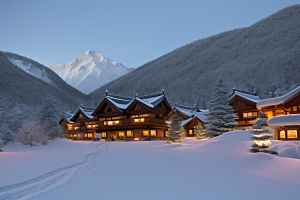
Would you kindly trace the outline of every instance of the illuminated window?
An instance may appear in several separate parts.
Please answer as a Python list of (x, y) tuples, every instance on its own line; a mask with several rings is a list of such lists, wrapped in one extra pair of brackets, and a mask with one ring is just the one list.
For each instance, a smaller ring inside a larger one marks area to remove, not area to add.
[(143, 130), (143, 136), (149, 136), (149, 130)]
[(87, 134), (85, 134), (85, 137), (87, 137)]
[(110, 125), (108, 126), (113, 125), (118, 125), (120, 121), (104, 121), (104, 125)]
[(284, 139), (285, 137), (285, 131), (283, 130), (281, 131), (280, 132), (280, 139)]
[(193, 135), (193, 130), (189, 130), (189, 135)]
[(124, 137), (125, 136), (125, 132), (123, 131), (119, 131), (119, 137)]
[(77, 138), (77, 134), (74, 134), (73, 137)]
[(148, 117), (150, 115), (146, 114), (143, 114), (139, 115), (139, 117)]
[(114, 121), (115, 124), (119, 124), (119, 121)]
[(156, 130), (151, 130), (150, 133), (151, 133), (151, 137), (156, 137)]
[(92, 126), (93, 125), (86, 125), (86, 126), (89, 130)]
[(297, 130), (288, 130), (287, 133), (287, 137), (290, 138), (297, 138)]
[(248, 112), (248, 117), (252, 117), (252, 112)]
[(135, 121), (133, 122), (144, 122), (144, 118), (137, 118), (133, 120)]
[(92, 138), (93, 136), (92, 132), (91, 134), (90, 132), (88, 135), (89, 138)]
[(105, 138), (106, 136), (106, 132), (102, 132), (102, 137)]
[(113, 121), (108, 121), (108, 125), (112, 125), (113, 123)]
[(92, 126), (92, 128), (98, 127), (98, 124), (95, 124), (90, 126)]
[(164, 131), (165, 137), (169, 137), (169, 131), (165, 131), (165, 133)]
[(136, 118), (140, 116), (137, 115), (131, 115), (131, 118)]
[(248, 113), (243, 113), (243, 117), (246, 118), (248, 117)]
[(297, 110), (297, 106), (293, 106), (292, 109), (295, 113)]
[(75, 131), (76, 130), (80, 129), (80, 127), (74, 127)]
[(129, 130), (127, 132), (126, 131), (127, 137), (132, 137), (133, 135), (133, 131)]

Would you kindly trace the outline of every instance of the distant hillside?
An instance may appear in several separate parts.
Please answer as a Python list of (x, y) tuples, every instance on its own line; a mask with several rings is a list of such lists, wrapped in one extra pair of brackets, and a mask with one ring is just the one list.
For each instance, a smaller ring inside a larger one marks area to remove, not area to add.
[(95, 90), (99, 88), (105, 84), (110, 82), (132, 71), (134, 68), (128, 68), (124, 66), (120, 63), (116, 61), (114, 62), (109, 59), (104, 57), (99, 53), (90, 50), (85, 53), (81, 55), (73, 61), (67, 64), (59, 64), (53, 63), (47, 66), (55, 72), (64, 80), (70, 85), (77, 89), (85, 94), (89, 94)]
[(299, 40), (300, 36), (300, 5), (295, 5), (281, 10), (249, 27), (225, 32), (203, 39), (201, 39), (179, 48), (150, 62), (143, 65), (132, 72), (102, 87), (89, 95), (89, 99), (93, 99), (93, 105), (99, 103), (99, 99), (103, 97), (106, 89), (111, 93), (120, 95), (133, 96), (136, 94), (141, 95), (156, 92), (164, 89), (171, 104), (174, 105), (176, 102), (182, 104), (196, 104), (203, 108), (208, 105), (213, 90), (218, 76), (221, 74), (230, 93), (233, 87), (248, 90), (256, 90), (261, 98), (266, 98), (272, 96), (280, 95), (300, 84), (300, 44)]

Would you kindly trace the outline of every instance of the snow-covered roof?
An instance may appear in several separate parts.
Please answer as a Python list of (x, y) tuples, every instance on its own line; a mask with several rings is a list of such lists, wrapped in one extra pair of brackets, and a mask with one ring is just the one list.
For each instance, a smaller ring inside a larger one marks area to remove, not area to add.
[(188, 117), (191, 117), (195, 114), (193, 114), (194, 112), (199, 110), (200, 111), (197, 107), (198, 106), (193, 105), (195, 106), (187, 106), (181, 105), (178, 105), (174, 106), (172, 110), (168, 115), (169, 116), (171, 115), (177, 110)]
[(207, 109), (208, 110), (203, 110), (200, 112), (194, 112), (194, 115), (203, 122), (206, 123), (208, 122), (207, 115), (209, 114), (209, 110)]
[(164, 91), (159, 93), (152, 94), (150, 95), (142, 96), (138, 96), (134, 98), (123, 97), (114, 95), (107, 94), (105, 98), (109, 100), (112, 103), (118, 108), (124, 110), (128, 108), (134, 101), (134, 100), (138, 100), (139, 101), (145, 105), (151, 108), (153, 108), (159, 104), (165, 97)]
[(95, 109), (94, 108), (80, 107), (79, 107), (75, 113), (69, 118), (69, 120), (73, 120), (73, 119), (78, 112), (82, 112), (86, 117), (90, 119), (93, 118), (94, 118), (91, 114), (93, 113)]
[(72, 118), (73, 114), (69, 112), (65, 112), (64, 114), (63, 112), (62, 118), (59, 122), (60, 124), (63, 120), (64, 118), (67, 122), (68, 123), (73, 123), (73, 122), (69, 120)]
[(292, 99), (295, 95), (300, 94), (300, 86), (290, 92), (280, 97), (277, 97), (263, 100), (258, 103), (257, 104), (257, 108), (260, 109), (264, 107), (276, 105), (280, 104), (284, 104), (288, 102)]
[(288, 115), (278, 116), (274, 117), (268, 120), (268, 125), (271, 126), (283, 126), (296, 125), (300, 125), (300, 114), (290, 114), (292, 115)]
[(195, 119), (195, 115), (194, 117), (192, 117), (188, 119), (183, 121), (181, 124), (182, 127), (189, 123), (190, 122)]
[(232, 100), (234, 97), (239, 96), (247, 100), (257, 103), (262, 100), (257, 96), (255, 92), (250, 92), (237, 89), (233, 89), (233, 92), (229, 98), (228, 101)]

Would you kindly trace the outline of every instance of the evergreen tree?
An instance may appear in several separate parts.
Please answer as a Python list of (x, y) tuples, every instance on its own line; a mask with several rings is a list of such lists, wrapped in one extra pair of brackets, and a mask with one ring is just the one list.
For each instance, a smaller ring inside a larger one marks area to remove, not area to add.
[(220, 76), (217, 82), (216, 87), (215, 93), (213, 94), (212, 99), (210, 103), (208, 118), (208, 124), (207, 122), (208, 129), (206, 132), (206, 136), (210, 137), (214, 137), (233, 129), (237, 124), (234, 119), (236, 118), (236, 117), (233, 112), (233, 108), (228, 104), (227, 99), (228, 101), (228, 96), (225, 88), (224, 81), (221, 76)]
[(278, 154), (278, 153), (272, 150), (268, 149), (268, 148), (271, 144), (270, 140), (273, 136), (268, 129), (265, 129), (268, 127), (267, 118), (257, 118), (256, 121), (255, 125), (252, 126), (252, 130), (251, 131), (255, 140), (255, 143), (250, 147), (252, 147), (251, 151), (255, 153), (258, 152), (262, 152), (274, 154)]
[(183, 119), (180, 115), (176, 113), (172, 118), (172, 120), (169, 133), (169, 137), (167, 142), (170, 143), (176, 142), (180, 142), (186, 138), (187, 134), (183, 127), (181, 125), (181, 121), (182, 123)]
[(195, 126), (195, 130), (194, 130), (195, 132), (195, 136), (196, 134), (197, 139), (202, 139), (206, 137), (206, 133), (207, 129), (206, 125), (204, 124), (199, 123), (199, 124)]
[(54, 98), (49, 96), (44, 103), (41, 109), (39, 119), (39, 123), (43, 128), (48, 136), (53, 139), (56, 137), (62, 137), (63, 135), (62, 127), (58, 124), (59, 116), (59, 112), (57, 108), (56, 102)]
[(0, 152), (3, 152), (3, 141), (0, 137)]

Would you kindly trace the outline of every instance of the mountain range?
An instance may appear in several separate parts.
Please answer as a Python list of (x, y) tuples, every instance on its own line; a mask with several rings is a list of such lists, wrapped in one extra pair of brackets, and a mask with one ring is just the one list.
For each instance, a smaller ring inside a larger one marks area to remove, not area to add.
[(55, 72), (67, 83), (80, 91), (85, 94), (88, 94), (108, 83), (132, 71), (134, 68), (128, 68), (116, 61), (114, 62), (109, 59), (104, 57), (99, 53), (89, 50), (87, 52), (81, 55), (73, 61), (69, 63), (65, 64), (60, 64), (52, 63), (47, 67)]

